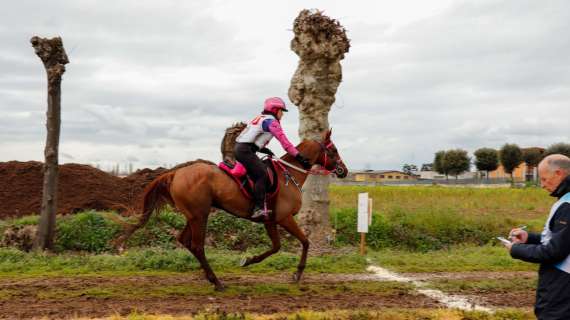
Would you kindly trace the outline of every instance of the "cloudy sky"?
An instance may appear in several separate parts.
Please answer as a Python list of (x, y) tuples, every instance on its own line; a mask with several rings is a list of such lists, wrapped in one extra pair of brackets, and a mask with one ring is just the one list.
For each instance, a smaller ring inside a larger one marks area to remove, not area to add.
[[(546, 146), (558, 142), (570, 142), (570, 2), (525, 0), (499, 1), (477, 0), (469, 1), (297, 1), (146, 1), (40, 1), (18, 0), (5, 5), (0, 13), (0, 160), (42, 160), (45, 137), (46, 83), (44, 69), (28, 41), (34, 35), (45, 37), (62, 36), (70, 60), (63, 81), (60, 162), (99, 164), (103, 168), (131, 163), (136, 168), (170, 165), (198, 158), (220, 160), (219, 144), (225, 128), (234, 122), (252, 118), (260, 109), (264, 98), (274, 95), (284, 97), (291, 107), (282, 123), (292, 142), (297, 143), (298, 114), (285, 95), (299, 58), (289, 49), (293, 21), (301, 9), (318, 8), (347, 28), (352, 47), (342, 62), (343, 78), (330, 117), (334, 140), (349, 168), (398, 169), (405, 163), (421, 164), (432, 161), (434, 152), (441, 149), (462, 148), (471, 152), (480, 147), (499, 147), (507, 142), (526, 146)], [(281, 154), (279, 145), (272, 141), (271, 148)]]

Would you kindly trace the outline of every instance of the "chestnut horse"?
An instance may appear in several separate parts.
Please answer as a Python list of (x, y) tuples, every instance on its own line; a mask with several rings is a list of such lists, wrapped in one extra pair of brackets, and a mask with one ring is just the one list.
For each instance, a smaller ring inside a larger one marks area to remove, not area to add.
[[(294, 219), (294, 215), (300, 210), (302, 201), (301, 188), (310, 172), (302, 169), (300, 164), (290, 154), (274, 160), (284, 164), (277, 169), (279, 191), (272, 202), (273, 218), (266, 220), (250, 220), (252, 205), (251, 200), (244, 195), (234, 180), (214, 164), (202, 162), (193, 164), (159, 176), (146, 187), (144, 194), (143, 216), (138, 223), (126, 227), (124, 235), (119, 238), (116, 243), (120, 249), (123, 243), (131, 236), (134, 231), (146, 224), (152, 213), (166, 204), (174, 205), (187, 219), (187, 224), (177, 239), (198, 259), (207, 279), (214, 285), (216, 290), (223, 290), (224, 287), (212, 270), (205, 256), (204, 245), (207, 222), (211, 207), (219, 208), (238, 217), (257, 222), (263, 223), (272, 243), (272, 248), (265, 253), (242, 260), (241, 266), (245, 266), (259, 262), (280, 250), (280, 238), (277, 228), (278, 224), (302, 243), (302, 253), (300, 262), (294, 275), (294, 281), (299, 281), (305, 267), (309, 244), (308, 240)], [(325, 135), (322, 143), (314, 140), (305, 140), (296, 147), (313, 164), (320, 165), (327, 170), (331, 170), (340, 178), (346, 177), (348, 171), (330, 137), (330, 129)]]

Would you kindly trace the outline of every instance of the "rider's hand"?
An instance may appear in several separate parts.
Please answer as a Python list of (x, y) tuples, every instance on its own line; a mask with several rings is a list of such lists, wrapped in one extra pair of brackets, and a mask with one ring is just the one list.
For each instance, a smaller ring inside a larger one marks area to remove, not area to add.
[(306, 158), (300, 153), (298, 153), (295, 157), (297, 161), (299, 161), (303, 167), (303, 168), (307, 170), (311, 168), (312, 166), (307, 158)]
[(514, 243), (512, 244), (519, 243), (526, 243), (528, 240), (528, 233), (524, 230), (520, 228), (514, 228), (516, 229), (512, 229), (509, 234), (509, 239)]

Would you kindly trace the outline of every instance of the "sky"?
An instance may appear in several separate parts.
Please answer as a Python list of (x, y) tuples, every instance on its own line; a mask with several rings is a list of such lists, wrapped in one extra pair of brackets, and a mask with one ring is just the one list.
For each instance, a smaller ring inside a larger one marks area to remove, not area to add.
[[(482, 147), (499, 148), (506, 143), (515, 143), (522, 147), (538, 146), (545, 147), (558, 142), (570, 142), (570, 2), (565, 0), (539, 1), (530, 0), (504, 1), (477, 0), (433, 1), (412, 0), (390, 1), (218, 1), (149, 1), (145, 0), (119, 1), (70, 0), (42, 1), (19, 0), (6, 3), (0, 15), (0, 161), (42, 161), (46, 135), (46, 78), (44, 68), (29, 42), (31, 36), (62, 37), (70, 61), (62, 83), (62, 120), (60, 144), (60, 163), (86, 163), (109, 169), (118, 164), (123, 168), (130, 164), (135, 168), (170, 166), (198, 158), (220, 161), (221, 155), (219, 147), (225, 128), (238, 121), (247, 121), (260, 112), (264, 99), (273, 96), (283, 97), (290, 109), (281, 123), (293, 144), (298, 144), (298, 112), (286, 95), (299, 60), (290, 48), (293, 21), (302, 9), (318, 9), (345, 26), (352, 47), (341, 62), (343, 75), (329, 119), (333, 132), (332, 137), (349, 169), (401, 169), (404, 163), (419, 165), (432, 162), (435, 151), (460, 148), (470, 152)], [(274, 140), (269, 146), (277, 155), (284, 152)]]

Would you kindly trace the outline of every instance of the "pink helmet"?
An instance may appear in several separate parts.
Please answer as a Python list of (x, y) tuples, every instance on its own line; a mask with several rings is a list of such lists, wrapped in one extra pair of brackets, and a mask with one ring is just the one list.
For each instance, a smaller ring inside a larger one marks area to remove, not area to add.
[(281, 98), (277, 97), (273, 97), (266, 99), (264, 103), (264, 111), (272, 113), (277, 113), (278, 110), (281, 109), (285, 112), (289, 112), (286, 108), (285, 103)]

